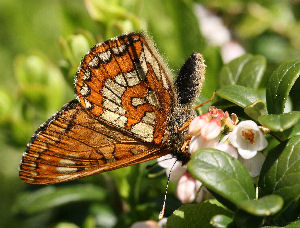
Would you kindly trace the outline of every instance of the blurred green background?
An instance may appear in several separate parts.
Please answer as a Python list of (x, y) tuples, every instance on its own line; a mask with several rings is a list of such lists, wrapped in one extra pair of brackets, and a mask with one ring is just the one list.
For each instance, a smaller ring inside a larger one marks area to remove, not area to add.
[[(152, 162), (82, 179), (64, 184), (43, 187), (24, 184), (18, 177), (18, 166), (27, 143), (35, 130), (64, 104), (74, 98), (72, 81), (81, 59), (90, 47), (97, 43), (129, 31), (147, 31), (153, 38), (160, 52), (169, 64), (175, 75), (188, 56), (194, 51), (203, 53), (208, 67), (202, 97), (209, 97), (218, 86), (217, 77), (225, 59), (226, 50), (235, 52), (232, 46), (226, 49), (226, 44), (238, 43), (240, 48), (252, 54), (264, 55), (268, 62), (267, 75), (284, 60), (300, 58), (300, 1), (263, 0), (259, 1), (227, 0), (220, 1), (210, 0), (195, 1), (191, 0), (88, 0), (82, 1), (60, 0), (42, 1), (28, 0), (0, 0), (0, 67), (1, 71), (0, 100), (0, 227), (129, 227), (133, 222), (151, 219), (157, 220), (163, 199), (166, 182), (164, 172), (158, 166), (150, 171), (146, 170), (146, 165)], [(168, 195), (166, 216), (181, 205), (174, 195), (175, 184), (171, 184)], [(299, 110), (300, 102), (297, 96), (291, 96), (296, 110)], [(292, 95), (300, 89), (299, 83), (293, 88)], [(212, 20), (206, 20), (213, 15)]]

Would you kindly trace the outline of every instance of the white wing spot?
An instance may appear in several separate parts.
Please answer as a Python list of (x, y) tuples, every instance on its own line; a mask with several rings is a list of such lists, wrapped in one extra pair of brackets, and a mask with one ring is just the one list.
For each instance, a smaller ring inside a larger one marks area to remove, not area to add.
[(75, 165), (75, 162), (71, 160), (67, 159), (62, 159), (60, 160), (59, 161), (59, 162), (61, 165), (65, 165), (70, 166)]
[(159, 108), (161, 107), (156, 95), (153, 91), (149, 91), (147, 96), (146, 98), (148, 102), (149, 103), (154, 106), (158, 108)]
[[(148, 69), (146, 61), (145, 52), (143, 51), (140, 56), (139, 60), (141, 67), (144, 72), (145, 75), (147, 75)], [(145, 46), (143, 44), (143, 50), (145, 50)], [(150, 57), (152, 57), (151, 55)]]
[(89, 95), (90, 91), (90, 89), (87, 84), (84, 83), (82, 87), (81, 88), (80, 92), (82, 96), (86, 96)]
[(126, 73), (126, 75), (125, 76), (128, 82), (129, 87), (130, 86), (134, 86), (139, 84), (140, 82), (140, 81), (136, 72), (137, 71), (131, 71), (133, 72)]
[(96, 68), (94, 67), (97, 67), (99, 64), (99, 60), (98, 56), (96, 56), (89, 62), (88, 66)]
[(152, 142), (153, 140), (153, 136), (154, 128), (151, 126), (145, 123), (140, 122), (132, 126), (131, 131), (133, 133), (140, 137), (144, 140), (148, 142)]
[(84, 72), (83, 76), (83, 80), (90, 80), (91, 76), (91, 74), (90, 69), (88, 69)]
[(132, 105), (136, 107), (138, 106), (146, 103), (145, 99), (141, 98), (132, 98)]
[(127, 48), (126, 47), (123, 43), (122, 45), (115, 47), (112, 48), (112, 52), (113, 51), (115, 55), (121, 54), (123, 52), (125, 52), (123, 51)]
[(111, 57), (111, 53), (108, 49), (108, 51), (104, 52), (98, 54), (99, 59), (103, 62), (107, 62), (110, 58)]
[(77, 168), (69, 167), (57, 167), (56, 169), (58, 173), (67, 174), (71, 173), (75, 173), (78, 169)]
[(102, 118), (110, 123), (111, 123), (119, 127), (120, 127), (124, 128), (127, 121), (127, 118), (125, 116), (121, 116), (121, 115), (115, 113), (108, 110), (105, 110), (102, 114)]
[(109, 100), (108, 100), (104, 98), (103, 105), (103, 107), (111, 111), (118, 113), (122, 115), (125, 115), (126, 111), (125, 109), (120, 106), (117, 105)]
[(121, 74), (117, 74), (119, 75), (115, 76), (115, 81), (119, 84), (123, 86), (127, 86), (127, 84), (123, 75)]
[(109, 88), (112, 91), (120, 97), (122, 96), (126, 89), (126, 88), (123, 87), (116, 83), (110, 79), (107, 79), (105, 82), (105, 87)]
[(156, 122), (155, 123), (156, 116), (154, 112), (146, 112), (145, 116), (142, 118), (142, 121), (150, 124), (155, 124)]
[(92, 108), (92, 105), (90, 101), (84, 98), (85, 107), (88, 109)]

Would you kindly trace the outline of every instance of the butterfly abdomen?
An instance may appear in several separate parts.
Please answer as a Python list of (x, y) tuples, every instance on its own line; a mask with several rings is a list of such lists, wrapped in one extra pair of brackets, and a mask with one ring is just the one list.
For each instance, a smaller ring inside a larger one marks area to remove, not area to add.
[(204, 63), (204, 60), (201, 54), (194, 52), (187, 60), (180, 70), (177, 78), (175, 82), (175, 86), (177, 89), (178, 96), (178, 100), (179, 104), (189, 104), (195, 100), (195, 99), (199, 94), (201, 90), (205, 77), (205, 69), (206, 67)]

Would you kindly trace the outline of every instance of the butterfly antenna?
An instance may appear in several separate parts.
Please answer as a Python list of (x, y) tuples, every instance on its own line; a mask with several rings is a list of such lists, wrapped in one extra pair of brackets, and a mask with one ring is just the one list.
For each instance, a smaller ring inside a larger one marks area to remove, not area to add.
[(215, 97), (216, 90), (215, 92), (214, 90), (212, 97), (208, 100), (193, 107), (192, 108), (192, 109), (196, 109), (212, 101)]
[(162, 209), (159, 214), (159, 220), (162, 220), (164, 216), (165, 210), (166, 200), (167, 196), (168, 188), (169, 183), (172, 170), (177, 161), (175, 161), (171, 168), (169, 173), (167, 182), (166, 189), (164, 197), (164, 201), (163, 204)]

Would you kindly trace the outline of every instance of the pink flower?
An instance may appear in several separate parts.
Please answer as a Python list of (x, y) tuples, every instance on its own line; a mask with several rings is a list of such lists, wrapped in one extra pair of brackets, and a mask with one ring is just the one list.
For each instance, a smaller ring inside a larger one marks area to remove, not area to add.
[(196, 198), (198, 193), (201, 192), (200, 188), (202, 184), (201, 183), (200, 181), (196, 180), (187, 172), (179, 179), (179, 181), (177, 187), (177, 196), (179, 200), (183, 203), (189, 203), (193, 202)]
[(221, 121), (220, 117), (216, 117), (210, 112), (209, 112), (196, 117), (190, 124), (189, 129), (189, 133), (194, 136), (201, 135), (204, 139), (209, 140), (216, 138), (221, 132)]
[(131, 228), (157, 228), (158, 226), (157, 222), (153, 220), (149, 220), (145, 221), (137, 222), (132, 225), (131, 224)]
[[(209, 111), (195, 118), (189, 125), (189, 132), (192, 136), (189, 146), (189, 153), (193, 153), (197, 150), (203, 148), (215, 148), (226, 152), (237, 159), (238, 155), (237, 150), (230, 144), (224, 140), (219, 142), (221, 131), (225, 128), (232, 129), (237, 121), (237, 116), (232, 116), (233, 119), (230, 118), (228, 113), (216, 108), (212, 106)], [(172, 167), (173, 167), (170, 180), (177, 182), (177, 190), (176, 190), (178, 199), (183, 203), (199, 202), (211, 196), (203, 185), (197, 180), (192, 177), (187, 171), (187, 167), (181, 165), (183, 164), (171, 155), (167, 155), (158, 159), (159, 165), (165, 168), (168, 176)]]
[(158, 222), (154, 221), (155, 220), (150, 220), (137, 222), (133, 224), (132, 224), (130, 228), (162, 228), (166, 227), (167, 219), (168, 218), (164, 218)]

